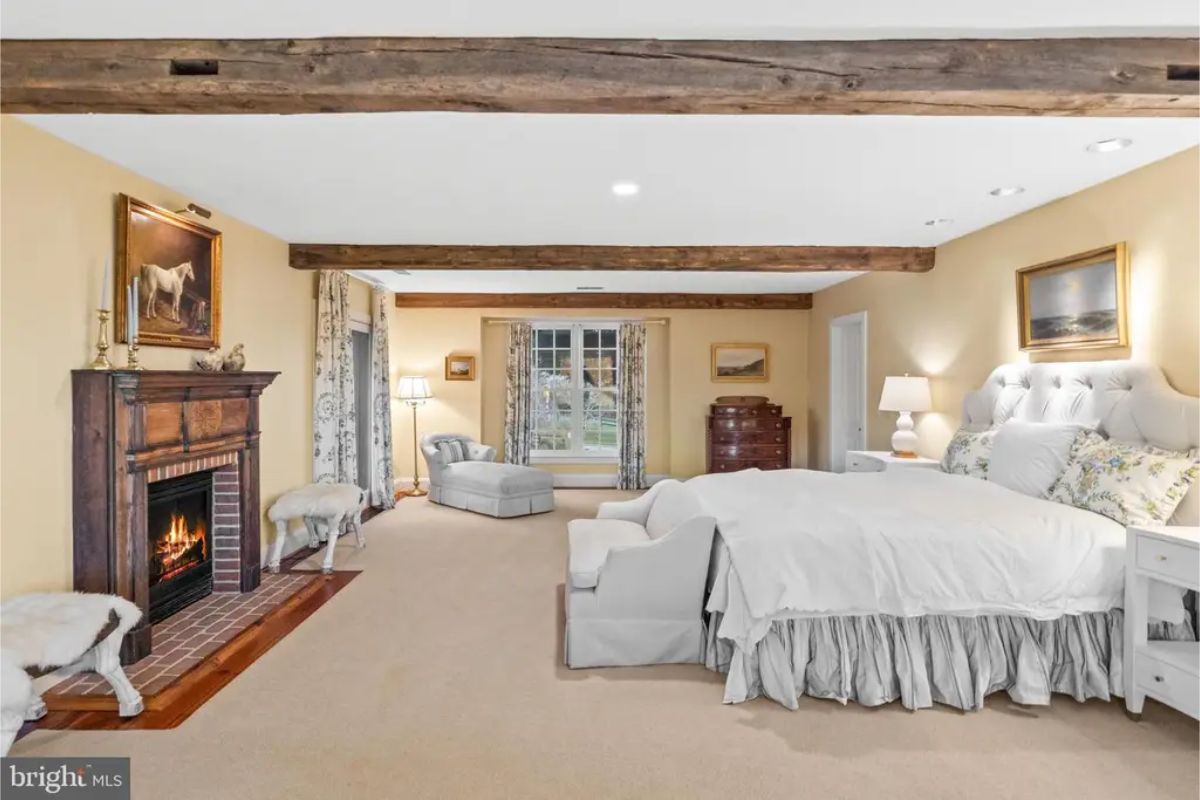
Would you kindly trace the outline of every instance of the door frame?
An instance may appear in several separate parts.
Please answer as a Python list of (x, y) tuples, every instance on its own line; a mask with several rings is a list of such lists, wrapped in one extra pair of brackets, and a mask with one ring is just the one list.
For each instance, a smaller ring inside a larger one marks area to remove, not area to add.
[(843, 471), (846, 448), (839, 435), (844, 427), (844, 411), (848, 399), (843, 397), (841, 381), (835, 379), (843, 361), (843, 349), (845, 345), (843, 334), (844, 329), (858, 325), (861, 329), (861, 348), (860, 361), (861, 365), (862, 407), (861, 411), (863, 442), (865, 448), (868, 436), (868, 314), (865, 310), (832, 318), (829, 324), (830, 358), (829, 381), (829, 402), (830, 416), (828, 469), (835, 471)]

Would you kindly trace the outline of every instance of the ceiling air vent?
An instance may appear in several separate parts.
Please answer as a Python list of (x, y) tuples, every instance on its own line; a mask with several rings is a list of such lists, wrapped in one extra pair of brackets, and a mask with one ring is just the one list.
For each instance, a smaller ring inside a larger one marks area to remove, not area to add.
[(577, 286), (575, 291), (603, 291), (604, 287), (600, 286)]

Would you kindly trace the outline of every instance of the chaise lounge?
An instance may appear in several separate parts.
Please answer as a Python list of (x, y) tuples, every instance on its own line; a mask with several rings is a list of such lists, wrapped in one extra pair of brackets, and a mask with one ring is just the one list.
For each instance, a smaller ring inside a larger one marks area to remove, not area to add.
[[(531, 467), (495, 462), (496, 448), (481, 444), (466, 436), (457, 434), (430, 434), (421, 439), (421, 449), (429, 474), (429, 498), (432, 502), (499, 518), (508, 518), (548, 512), (554, 510), (553, 475)], [(462, 442), (462, 448), (439, 447), (439, 443), (451, 443)]]

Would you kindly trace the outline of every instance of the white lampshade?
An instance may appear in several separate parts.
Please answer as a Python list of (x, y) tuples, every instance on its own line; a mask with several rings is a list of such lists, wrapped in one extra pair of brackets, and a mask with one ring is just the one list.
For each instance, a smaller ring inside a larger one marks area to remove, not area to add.
[(927, 411), (931, 409), (931, 399), (929, 381), (924, 377), (900, 376), (887, 376), (885, 380), (881, 396), (879, 410), (884, 411), (909, 412)]
[(423, 376), (403, 376), (398, 379), (397, 395), (398, 399), (410, 401), (431, 399), (432, 396), (427, 378)]

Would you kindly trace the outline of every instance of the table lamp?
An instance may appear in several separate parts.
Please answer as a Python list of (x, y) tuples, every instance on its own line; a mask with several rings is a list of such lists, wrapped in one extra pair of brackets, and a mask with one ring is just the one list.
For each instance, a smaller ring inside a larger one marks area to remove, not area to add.
[(899, 457), (915, 458), (918, 438), (913, 429), (911, 413), (931, 410), (931, 400), (929, 382), (925, 377), (904, 376), (886, 376), (879, 406), (879, 411), (892, 411), (899, 412), (896, 429), (891, 440), (893, 454)]

